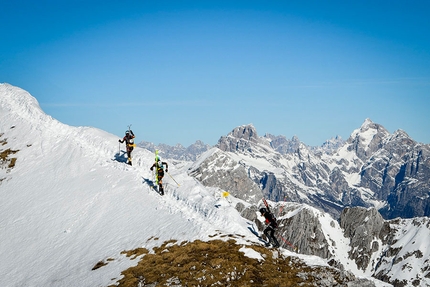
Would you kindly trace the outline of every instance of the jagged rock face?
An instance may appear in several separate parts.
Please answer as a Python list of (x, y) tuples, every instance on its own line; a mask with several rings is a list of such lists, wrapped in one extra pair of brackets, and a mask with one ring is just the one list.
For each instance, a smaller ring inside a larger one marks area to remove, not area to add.
[(345, 237), (350, 238), (351, 242), (350, 243), (351, 249), (349, 253), (350, 258), (354, 259), (359, 269), (365, 270), (368, 266), (373, 253), (379, 250), (378, 238), (385, 221), (375, 208), (368, 209), (362, 208), (346, 208), (341, 212), (340, 225), (344, 230)]
[[(308, 209), (301, 209), (296, 215), (287, 219), (280, 220), (279, 223), (281, 226), (285, 226), (285, 230), (281, 228), (280, 233), (283, 237), (288, 238), (292, 242), (294, 242), (295, 246), (299, 249), (302, 254), (315, 255), (324, 258), (330, 258), (330, 253), (328, 247), (328, 243), (325, 237), (320, 223), (317, 217)], [(290, 212), (287, 207), (283, 212)]]
[(345, 142), (340, 136), (336, 136), (336, 137), (329, 140), (328, 140), (321, 145), (323, 146), (314, 147), (310, 147), (311, 150), (317, 155), (328, 154), (332, 154), (341, 147), (345, 144)]
[(430, 188), (430, 150), (429, 145), (424, 145), (414, 142), (404, 131), (397, 131), (394, 135), (386, 139), (382, 149), (378, 150), (365, 164), (361, 172), (361, 185), (375, 191), (375, 196), (379, 199), (388, 202), (387, 206), (379, 211), (385, 218), (425, 216), (430, 215), (430, 199), (427, 192)]
[[(261, 145), (264, 145), (265, 141), (259, 138), (256, 130), (253, 125), (244, 125), (236, 128), (232, 131), (226, 136), (222, 136), (219, 140), (216, 146), (222, 151), (233, 152), (252, 153), (257, 146), (261, 149)], [(270, 147), (267, 143), (267, 152), (269, 152)]]
[(234, 196), (250, 203), (255, 203), (261, 199), (261, 191), (258, 185), (248, 177), (246, 169), (237, 162), (232, 159), (219, 149), (214, 148), (203, 154), (197, 164), (192, 165), (188, 170), (188, 174), (194, 177), (206, 186), (214, 187), (218, 187), (229, 192)]
[[(356, 264), (358, 268), (366, 272), (371, 272), (374, 277), (397, 286), (430, 286), (430, 259), (426, 258), (428, 254), (428, 243), (421, 238), (430, 238), (430, 218), (426, 217), (410, 219), (404, 219), (384, 220), (375, 208), (367, 208), (357, 207), (347, 208), (342, 211), (339, 224), (334, 219), (327, 221), (326, 217), (324, 229), (322, 223), (323, 214), (303, 205), (289, 202), (284, 204), (271, 202), (270, 208), (278, 219), (279, 226), (276, 232), (278, 239), (283, 247), (291, 250), (292, 248), (286, 241), (297, 247), (296, 251), (302, 254), (316, 255), (326, 259), (328, 264), (342, 270), (348, 267), (337, 261), (334, 250), (342, 248), (342, 242), (349, 242), (348, 258)], [(236, 207), (240, 212), (242, 216), (254, 222), (261, 234), (265, 226), (258, 215), (259, 207), (255, 205), (247, 206), (239, 203)], [(327, 222), (333, 229), (327, 231)], [(365, 284), (352, 286), (373, 286)]]
[(285, 194), (285, 190), (284, 192), (285, 185), (281, 182), (277, 180), (276, 176), (272, 173), (263, 173), (261, 178), (260, 181), (260, 186), (262, 187), (263, 193), (265, 196), (271, 200), (277, 201), (281, 201)]
[[(276, 232), (279, 242), (282, 246), (291, 249), (294, 244), (296, 252), (298, 249), (301, 254), (314, 255), (324, 258), (330, 258), (331, 254), (329, 250), (329, 244), (326, 239), (317, 215), (308, 208), (304, 208), (300, 205), (289, 203), (280, 209), (279, 206), (272, 206), (271, 209), (273, 213), (277, 216), (279, 226)], [(265, 227), (265, 225), (258, 218), (257, 216), (259, 208), (254, 205), (245, 208), (242, 204), (236, 207), (242, 216), (255, 223), (261, 234)], [(291, 217), (283, 218), (286, 214), (293, 213), (295, 214)]]
[(378, 124), (372, 122), (367, 118), (360, 129), (353, 132), (347, 142), (349, 151), (354, 151), (358, 158), (365, 162), (372, 155), (383, 146), (384, 139), (389, 136), (389, 132), (385, 128)]
[[(235, 129), (226, 136), (221, 137), (217, 145), (245, 169), (245, 174), (261, 188), (266, 198), (277, 201), (287, 198), (296, 202), (310, 204), (338, 218), (343, 208), (353, 206), (371, 207), (376, 206), (386, 206), (380, 211), (384, 218), (430, 216), (430, 197), (428, 193), (430, 186), (430, 145), (419, 144), (409, 138), (405, 132), (398, 131), (391, 135), (383, 126), (366, 119), (360, 128), (355, 130), (344, 144), (335, 152), (321, 152), (306, 146), (295, 138), (291, 141), (270, 135), (259, 137), (253, 125), (242, 126)], [(338, 138), (337, 143), (344, 142)], [(287, 150), (288, 153), (278, 152)], [(248, 193), (247, 189), (241, 192)]]
[[(410, 219), (401, 219), (399, 218), (384, 222), (384, 225), (380, 232), (379, 236), (385, 248), (374, 268), (374, 277), (384, 281), (389, 282), (395, 286), (430, 286), (430, 259), (422, 253), (428, 248), (428, 242), (421, 240), (424, 238), (430, 238), (430, 218), (425, 217)], [(404, 273), (404, 269), (410, 271), (410, 275), (402, 276), (404, 278), (399, 278), (399, 273)], [(423, 242), (425, 246), (420, 245), (416, 242)], [(408, 240), (403, 240), (405, 236)]]
[(273, 149), (281, 154), (285, 154), (294, 153), (298, 148), (300, 144), (300, 139), (296, 136), (295, 136), (290, 140), (289, 140), (283, 136), (275, 136), (270, 134), (266, 134), (264, 137), (270, 140), (270, 144)]

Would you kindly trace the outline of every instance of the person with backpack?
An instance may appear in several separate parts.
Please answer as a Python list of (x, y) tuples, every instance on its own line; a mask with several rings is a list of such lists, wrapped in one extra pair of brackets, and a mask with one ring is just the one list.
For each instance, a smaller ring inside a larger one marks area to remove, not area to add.
[(136, 145), (134, 142), (135, 135), (134, 134), (132, 131), (133, 130), (127, 130), (125, 133), (125, 135), (122, 140), (120, 138), (119, 142), (122, 143), (126, 142), (127, 158), (128, 156), (127, 163), (130, 165), (132, 165), (132, 161), (131, 154), (133, 150)]
[(156, 155), (155, 162), (151, 167), (150, 169), (152, 172), (155, 167), (156, 169), (156, 181), (159, 187), (159, 191), (163, 196), (164, 194), (164, 189), (162, 184), (162, 180), (164, 176), (164, 166), (167, 173), (168, 171), (168, 166), (167, 162), (161, 161), (160, 157)]
[(280, 246), (278, 241), (277, 240), (274, 235), (275, 231), (275, 230), (278, 226), (275, 216), (267, 209), (266, 208), (262, 208), (259, 210), (261, 215), (265, 217), (265, 222), (267, 226), (264, 230), (263, 232), (266, 236), (268, 240), (268, 244), (272, 244), (275, 248)]

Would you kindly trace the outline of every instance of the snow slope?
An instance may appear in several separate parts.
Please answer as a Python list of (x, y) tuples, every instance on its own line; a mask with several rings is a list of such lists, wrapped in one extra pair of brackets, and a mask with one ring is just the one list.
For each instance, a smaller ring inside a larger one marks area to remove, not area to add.
[[(187, 174), (188, 162), (169, 162), (169, 173), (180, 185), (176, 184), (169, 175), (165, 175), (166, 196), (160, 196), (146, 184), (154, 178), (149, 169), (153, 162), (154, 155), (146, 149), (136, 148), (133, 153), (133, 166), (125, 165), (124, 146), (119, 145), (117, 136), (89, 127), (73, 127), (65, 125), (45, 114), (40, 108), (36, 99), (25, 91), (7, 84), (0, 84), (0, 150), (12, 149), (18, 152), (9, 156), (18, 158), (13, 169), (0, 164), (0, 286), (106, 286), (115, 282), (121, 277), (121, 271), (137, 263), (128, 257), (121, 255), (121, 251), (144, 247), (150, 250), (167, 240), (190, 241), (197, 239), (208, 240), (223, 238), (223, 234), (241, 234), (238, 240), (258, 242), (258, 238), (247, 229), (252, 223), (241, 217), (233, 207), (239, 200), (231, 197), (228, 201), (220, 196), (221, 190), (214, 188), (206, 188)], [(298, 255), (309, 264), (326, 265), (323, 259), (315, 256)], [(92, 272), (96, 262), (114, 259), (107, 265)], [(245, 246), (243, 250), (249, 257), (260, 258)], [(377, 286), (389, 286), (376, 280)]]
[(119, 149), (118, 137), (95, 128), (67, 126), (47, 115), (41, 110), (35, 98), (18, 88), (5, 84), (0, 84), (0, 129), (1, 139), (7, 142), (1, 149), (20, 150), (12, 156), (17, 157), (15, 167), (9, 170), (4, 168), (0, 169), (0, 194), (0, 286), (97, 286), (110, 284), (112, 278), (118, 278), (120, 271), (134, 263), (122, 258), (96, 272), (90, 270), (98, 261), (107, 258), (118, 258), (120, 251), (144, 246), (150, 248), (168, 239), (190, 240), (199, 239), (206, 240), (217, 232), (249, 234), (247, 222), (228, 204), (221, 204), (221, 208), (213, 208), (220, 201), (216, 189), (206, 189), (173, 165), (169, 165), (169, 173), (180, 184), (180, 188), (166, 175), (167, 193), (163, 198), (148, 187), (144, 180), (153, 179), (149, 168), (153, 162), (153, 153), (137, 147), (133, 153), (134, 159), (133, 167), (115, 160)]

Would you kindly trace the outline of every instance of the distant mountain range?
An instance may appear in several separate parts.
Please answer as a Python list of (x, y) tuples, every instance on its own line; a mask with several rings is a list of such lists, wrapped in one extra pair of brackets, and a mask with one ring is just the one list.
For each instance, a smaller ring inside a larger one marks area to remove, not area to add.
[[(399, 130), (391, 134), (382, 126), (366, 119), (359, 129), (354, 130), (347, 141), (337, 137), (327, 141), (320, 147), (307, 146), (294, 136), (290, 141), (284, 137), (267, 134), (259, 137), (253, 125), (238, 126), (225, 136), (221, 136), (214, 148), (199, 142), (187, 148), (172, 148), (168, 146), (149, 146), (152, 150), (159, 149), (168, 157), (179, 160), (188, 159), (192, 161), (187, 172), (206, 186), (220, 188), (252, 205), (237, 204), (236, 208), (242, 216), (252, 221), (262, 230), (263, 226), (256, 215), (263, 196), (270, 199), (271, 209), (277, 217), (283, 246), (297, 250), (302, 254), (316, 255), (326, 259), (331, 266), (341, 269), (346, 265), (345, 260), (353, 260), (359, 270), (396, 286), (424, 286), (430, 276), (430, 261), (424, 256), (428, 247), (422, 246), (420, 238), (429, 237), (429, 210), (430, 146), (415, 142), (404, 131)], [(325, 213), (331, 214), (338, 221), (330, 221)], [(349, 250), (345, 259), (343, 250)], [(349, 240), (344, 242), (341, 238)]]
[[(171, 152), (168, 146), (147, 146), (152, 150), (156, 148), (172, 163), (165, 178), (166, 194), (162, 197), (151, 188), (154, 175), (148, 168), (153, 162), (153, 152), (138, 147), (133, 152), (133, 167), (126, 164), (126, 150), (118, 150), (116, 136), (92, 127), (69, 127), (42, 112), (35, 98), (21, 89), (0, 83), (0, 179), (1, 203), (0, 262), (0, 286), (72, 286), (76, 281), (82, 286), (111, 286), (125, 274), (129, 274), (133, 286), (141, 284), (149, 269), (122, 270), (138, 263), (137, 250), (129, 261), (119, 251), (136, 248), (150, 252), (142, 258), (155, 262), (152, 256), (158, 253), (158, 262), (164, 262), (169, 270), (159, 269), (163, 265), (155, 264), (157, 276), (151, 282), (163, 280), (179, 286), (187, 285), (187, 278), (200, 278), (200, 284), (207, 285), (234, 280), (239, 269), (229, 264), (231, 256), (220, 258), (220, 248), (213, 240), (236, 242), (238, 251), (228, 247), (226, 255), (234, 254), (241, 264), (250, 256), (253, 263), (242, 270), (265, 284), (272, 276), (285, 275), (297, 277), (316, 286), (399, 287), (430, 286), (430, 220), (428, 216), (429, 146), (417, 143), (401, 130), (390, 134), (381, 126), (368, 119), (345, 141), (336, 137), (320, 147), (307, 147), (295, 137), (291, 140), (271, 135), (259, 136), (252, 125), (238, 126), (211, 147), (200, 142), (187, 149), (179, 145)], [(263, 219), (259, 212), (263, 196), (269, 199), (268, 203), (279, 224), (276, 234), (281, 245), (280, 249), (264, 248)], [(172, 261), (165, 256), (184, 262), (180, 271), (169, 269)], [(219, 276), (221, 264), (226, 270), (221, 281), (210, 281), (214, 275)], [(197, 256), (188, 263), (189, 249)], [(186, 275), (182, 285), (178, 282), (180, 274)], [(267, 261), (273, 262), (273, 269), (267, 270)], [(141, 261), (148, 268), (154, 267)], [(406, 218), (394, 218), (398, 214)]]
[[(199, 141), (187, 148), (180, 145), (173, 147), (166, 145), (157, 146), (143, 142), (138, 145), (151, 150), (159, 149), (161, 154), (168, 158), (181, 160), (196, 161), (189, 173), (208, 186), (216, 186), (231, 191), (235, 196), (248, 200), (253, 197), (257, 201), (262, 195), (274, 201), (282, 201), (286, 200), (301, 203), (306, 203), (338, 217), (346, 206), (376, 207), (386, 220), (398, 217), (409, 218), (420, 216), (430, 216), (430, 145), (419, 143), (410, 138), (404, 130), (398, 130), (391, 134), (381, 125), (366, 119), (360, 128), (353, 131), (346, 142), (338, 136), (327, 141), (321, 147), (311, 147), (304, 144), (296, 136), (289, 140), (284, 137), (267, 134), (260, 137), (253, 125), (245, 125), (234, 128), (227, 136), (222, 136), (213, 148)], [(204, 158), (197, 161), (199, 156)]]
[(211, 148), (211, 146), (202, 142), (202, 141), (198, 140), (193, 144), (186, 148), (180, 144), (178, 144), (175, 146), (171, 146), (166, 144), (162, 144), (156, 145), (149, 142), (143, 141), (137, 144), (137, 146), (147, 149), (155, 153), (155, 150), (159, 150), (160, 157), (179, 160), (188, 161), (195, 161), (199, 155)]
[[(202, 153), (214, 147), (199, 140), (198, 139), (195, 143), (187, 147), (180, 144), (173, 146), (162, 144), (156, 145), (150, 142), (142, 141), (137, 144), (137, 146), (148, 149), (153, 152), (158, 149), (161, 156), (172, 159), (190, 161), (195, 161)], [(282, 154), (294, 153), (301, 142), (297, 136), (293, 136), (291, 140), (287, 139), (284, 135), (276, 136), (267, 133), (264, 137), (269, 139), (274, 150)], [(326, 141), (320, 146), (309, 146), (307, 147), (315, 153), (332, 153), (346, 142), (339, 136), (338, 136)]]
[[(259, 137), (255, 128), (251, 124), (235, 128), (226, 136), (221, 137), (216, 146), (204, 153), (188, 168), (188, 173), (207, 186), (215, 186), (229, 191), (235, 196), (253, 204), (249, 207), (236, 206), (243, 216), (258, 223), (255, 214), (263, 196), (275, 202), (272, 207), (280, 223), (279, 232), (286, 243), (293, 244), (304, 254), (311, 254), (326, 258), (331, 265), (340, 268), (342, 256), (336, 255), (342, 247), (333, 238), (335, 231), (326, 231), (323, 223), (325, 215), (314, 210), (294, 207), (294, 203), (304, 203), (329, 214), (338, 219), (343, 236), (348, 239), (348, 258), (354, 260), (358, 268), (371, 274), (375, 277), (398, 286), (424, 286), (430, 276), (430, 261), (422, 254), (428, 249), (417, 242), (422, 237), (428, 237), (429, 231), (430, 199), (430, 145), (415, 142), (404, 131), (399, 130), (391, 134), (382, 126), (366, 119), (360, 128), (354, 130), (346, 142), (338, 137), (328, 141), (320, 147), (308, 147), (295, 137), (291, 140), (270, 135)], [(405, 280), (402, 274), (407, 268), (410, 272)], [(329, 226), (334, 227), (339, 223), (331, 222)], [(422, 266), (413, 270), (412, 266)]]

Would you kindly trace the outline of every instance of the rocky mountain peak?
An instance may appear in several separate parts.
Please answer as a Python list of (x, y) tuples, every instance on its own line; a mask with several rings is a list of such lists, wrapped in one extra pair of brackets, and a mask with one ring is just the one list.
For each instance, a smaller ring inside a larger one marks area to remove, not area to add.
[(197, 140), (194, 144), (194, 146), (199, 146), (199, 147), (208, 145), (206, 144), (200, 140)]
[(247, 124), (249, 125), (243, 125), (235, 128), (227, 135), (238, 139), (242, 139), (256, 142), (257, 140), (258, 142), (258, 135), (256, 129), (252, 124)]
[(291, 140), (287, 139), (284, 135), (277, 136), (270, 134), (266, 133), (263, 138), (267, 139), (270, 143), (270, 145), (275, 151), (280, 153), (281, 154), (288, 154), (295, 153), (297, 149), (298, 149), (301, 142), (297, 136), (293, 136)]
[(370, 118), (366, 118), (362, 125), (361, 126), (362, 129), (364, 129), (369, 126), (374, 124), (374, 123)]
[(390, 136), (390, 134), (382, 125), (374, 123), (369, 119), (366, 119), (359, 129), (354, 130), (347, 141), (348, 145), (348, 151), (355, 151), (356, 154), (361, 160), (366, 161), (375, 151), (383, 147), (384, 140)]
[(408, 134), (403, 130), (401, 129), (399, 129), (395, 131), (392, 135), (392, 139), (401, 140), (408, 140), (412, 141), (412, 140)]
[(321, 146), (314, 147), (310, 147), (311, 150), (316, 154), (320, 154), (324, 153), (327, 154), (331, 154), (335, 152), (341, 147), (345, 144), (346, 141), (341, 138), (342, 137), (338, 135), (335, 137), (325, 141)]
[(222, 136), (219, 140), (216, 146), (223, 151), (233, 152), (237, 151), (244, 152), (251, 152), (253, 145), (263, 143), (263, 142), (259, 137), (255, 128), (252, 124), (247, 124), (249, 125), (244, 125), (237, 127), (230, 132), (227, 136)]

